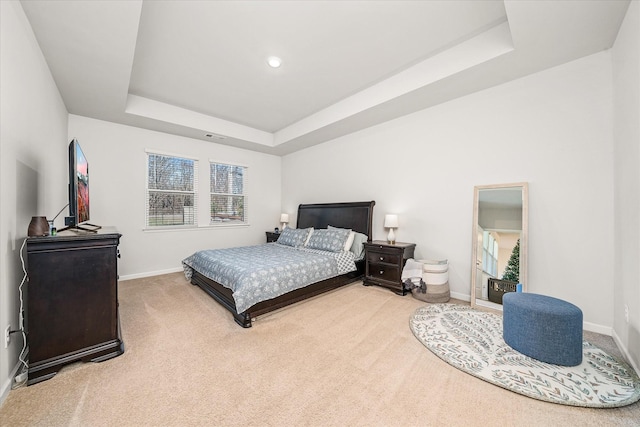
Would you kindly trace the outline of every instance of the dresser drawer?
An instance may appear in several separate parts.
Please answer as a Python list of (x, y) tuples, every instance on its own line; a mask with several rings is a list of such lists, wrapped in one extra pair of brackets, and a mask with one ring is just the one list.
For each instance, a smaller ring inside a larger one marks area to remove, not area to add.
[(375, 251), (369, 250), (371, 251), (367, 251), (367, 262), (372, 263), (386, 263), (398, 265), (402, 259), (402, 253), (398, 253), (397, 251), (393, 252), (389, 252)]
[(373, 280), (380, 280), (397, 283), (400, 282), (401, 276), (400, 270), (397, 266), (393, 266), (378, 264), (369, 264), (369, 277)]

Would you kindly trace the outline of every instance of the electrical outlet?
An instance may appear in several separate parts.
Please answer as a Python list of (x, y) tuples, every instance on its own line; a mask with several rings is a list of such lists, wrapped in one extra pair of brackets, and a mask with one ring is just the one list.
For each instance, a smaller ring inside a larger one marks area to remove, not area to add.
[(624, 314), (626, 323), (629, 323), (629, 310), (628, 305), (625, 304), (624, 309)]
[(4, 348), (8, 348), (9, 342), (10, 344), (10, 336), (11, 326), (10, 324), (5, 328), (4, 335)]

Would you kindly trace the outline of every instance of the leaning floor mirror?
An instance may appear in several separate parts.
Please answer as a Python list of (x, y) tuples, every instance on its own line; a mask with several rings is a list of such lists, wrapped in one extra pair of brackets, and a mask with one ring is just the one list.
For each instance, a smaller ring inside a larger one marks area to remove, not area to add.
[(481, 306), (502, 311), (502, 297), (504, 293), (516, 291), (519, 286), (526, 291), (527, 279), (528, 196), (528, 183), (512, 183), (508, 184), (487, 185), (474, 187), (471, 282), (471, 307)]

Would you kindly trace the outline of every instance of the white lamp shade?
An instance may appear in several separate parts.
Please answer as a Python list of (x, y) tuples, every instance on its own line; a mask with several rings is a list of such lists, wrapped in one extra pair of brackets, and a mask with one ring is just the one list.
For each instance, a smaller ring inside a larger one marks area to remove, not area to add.
[(398, 215), (392, 214), (389, 214), (385, 215), (384, 227), (389, 228), (397, 228), (398, 226)]
[(289, 221), (289, 215), (285, 213), (282, 213), (280, 217), (280, 222), (283, 223), (288, 223)]

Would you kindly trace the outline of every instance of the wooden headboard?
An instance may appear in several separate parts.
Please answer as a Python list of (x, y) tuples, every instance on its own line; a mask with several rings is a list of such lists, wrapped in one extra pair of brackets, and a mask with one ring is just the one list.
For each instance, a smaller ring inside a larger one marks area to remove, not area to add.
[(320, 228), (325, 228), (329, 225), (340, 228), (348, 228), (354, 231), (365, 234), (372, 240), (372, 226), (373, 208), (376, 201), (370, 201), (366, 202), (332, 203), (308, 204), (300, 204), (298, 209), (297, 220), (297, 228), (305, 228), (309, 227)]

